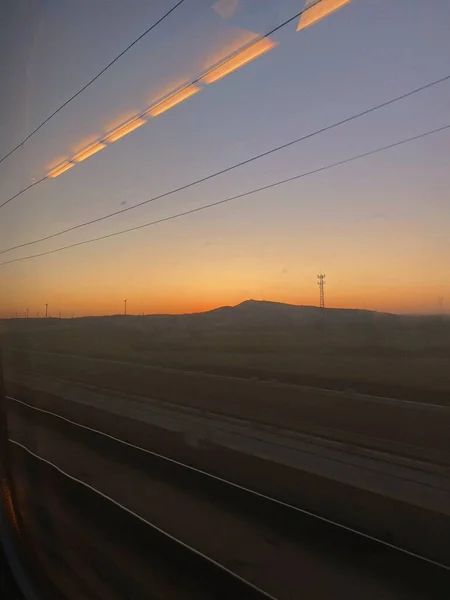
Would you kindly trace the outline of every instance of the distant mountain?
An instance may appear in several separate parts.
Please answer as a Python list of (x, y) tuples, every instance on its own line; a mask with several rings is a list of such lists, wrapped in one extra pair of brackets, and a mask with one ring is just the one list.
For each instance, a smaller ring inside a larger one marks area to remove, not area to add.
[(367, 317), (375, 315), (386, 315), (387, 313), (357, 309), (352, 309), (320, 308), (316, 306), (304, 305), (296, 305), (278, 302), (268, 301), (261, 301), (250, 299), (243, 302), (235, 306), (228, 306), (220, 307), (204, 313), (196, 313), (201, 315), (222, 313), (225, 312), (231, 315), (243, 315), (250, 318), (257, 317), (278, 317), (282, 316), (289, 319), (302, 320), (321, 317), (325, 314), (351, 318), (356, 316), (363, 317)]
[(437, 317), (412, 317), (359, 309), (323, 308), (268, 301), (260, 301), (249, 299), (235, 306), (223, 306), (205, 312), (181, 314), (119, 315), (87, 317), (82, 317), (71, 319), (15, 319), (3, 320), (3, 325), (16, 330), (29, 327), (33, 322), (33, 329), (49, 329), (89, 327), (110, 328), (111, 326), (152, 331), (215, 330), (232, 330), (236, 331), (251, 330), (267, 330), (313, 329), (324, 325), (331, 329), (338, 330), (350, 327), (360, 327), (377, 325), (390, 327), (404, 324), (410, 326), (412, 322), (433, 321)]
[(295, 305), (277, 302), (265, 301), (247, 300), (235, 306), (225, 306), (205, 312), (183, 316), (189, 321), (213, 325), (217, 327), (240, 327), (251, 328), (255, 327), (274, 328), (285, 328), (303, 326), (323, 321), (341, 323), (367, 322), (382, 318), (395, 318), (395, 315), (357, 309), (347, 309), (321, 308), (314, 306)]
[(107, 317), (86, 317), (73, 320), (77, 322), (88, 320), (91, 325), (96, 324), (100, 326), (111, 325), (133, 327), (144, 329), (212, 330), (246, 330), (250, 329), (279, 330), (303, 328), (326, 322), (329, 326), (334, 325), (342, 326), (359, 323), (363, 324), (388, 319), (397, 319), (396, 315), (365, 310), (355, 309), (348, 309), (322, 308), (311, 306), (295, 305), (269, 301), (260, 301), (249, 299), (235, 306), (224, 306), (203, 312), (174, 315), (169, 314), (136, 316), (132, 315), (115, 315)]
[(86, 344), (95, 347), (98, 343), (112, 349), (126, 347), (138, 352), (156, 348), (171, 349), (207, 347), (213, 352), (220, 348), (235, 348), (237, 352), (277, 352), (295, 348), (347, 349), (385, 356), (398, 353), (444, 357), (450, 355), (450, 318), (439, 316), (408, 316), (357, 309), (322, 308), (265, 301), (247, 300), (235, 306), (224, 306), (204, 312), (178, 315), (117, 315), (68, 319), (9, 319), (0, 321), (0, 341), (12, 346), (48, 343), (52, 347), (84, 348)]

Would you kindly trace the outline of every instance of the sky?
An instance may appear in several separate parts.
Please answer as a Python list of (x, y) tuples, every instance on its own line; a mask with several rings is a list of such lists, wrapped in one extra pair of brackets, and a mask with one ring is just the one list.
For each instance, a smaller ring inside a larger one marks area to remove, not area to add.
[[(353, 307), (403, 313), (450, 311), (450, 232), (449, 171), (450, 130), (206, 210), (122, 235), (37, 258), (0, 265), (0, 317), (43, 315), (47, 302), (51, 316), (122, 313), (125, 297), (129, 313), (176, 313), (200, 311), (253, 298), (301, 304), (318, 304), (317, 273), (326, 273), (325, 302), (329, 307)], [(271, 35), (273, 49), (214, 83), (201, 85), (200, 91), (56, 178), (47, 179), (0, 209), (0, 251), (39, 238), (162, 194), (343, 119), (450, 74), (450, 46), (448, 39), (450, 3), (446, 0), (354, 0), (311, 26), (296, 32), (296, 20)], [(0, 203), (173, 91), (202, 75), (217, 63), (302, 10), (305, 0), (187, 0), (0, 165)], [(8, 0), (0, 32), (0, 77), (4, 85), (0, 100), (0, 156), (5, 154), (170, 8), (176, 0), (79, 0), (70, 3), (57, 0)], [(125, 213), (44, 242), (0, 254), (1, 263), (146, 223), (261, 187), (450, 124), (450, 80), (411, 97), (190, 188)]]

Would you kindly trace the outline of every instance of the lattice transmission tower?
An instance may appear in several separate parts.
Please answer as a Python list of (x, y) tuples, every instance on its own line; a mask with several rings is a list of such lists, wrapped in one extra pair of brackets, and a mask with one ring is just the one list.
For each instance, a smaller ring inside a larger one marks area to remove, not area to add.
[(318, 280), (317, 283), (319, 285), (320, 295), (320, 308), (324, 308), (325, 305), (324, 300), (324, 289), (325, 281), (324, 282), (325, 276), (326, 275), (321, 273), (320, 275), (317, 275)]

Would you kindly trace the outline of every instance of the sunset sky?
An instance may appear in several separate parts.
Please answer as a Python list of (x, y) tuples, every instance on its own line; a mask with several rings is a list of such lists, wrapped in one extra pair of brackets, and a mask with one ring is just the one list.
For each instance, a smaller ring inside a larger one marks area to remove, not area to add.
[[(124, 297), (130, 313), (185, 312), (203, 310), (252, 298), (318, 305), (317, 273), (326, 272), (326, 305), (398, 312), (450, 312), (450, 129), (417, 141), (201, 212), (102, 241), (0, 267), (0, 317), (44, 313), (46, 301), (52, 316), (122, 313)], [(355, 0), (322, 20), (297, 32), (295, 21), (273, 34), (274, 48), (220, 80), (201, 86), (201, 91), (54, 179), (47, 179), (0, 210), (0, 251), (131, 205), (186, 184), (450, 74), (449, 0)], [(24, 187), (177, 88), (201, 75), (217, 62), (301, 10), (305, 0), (187, 0), (0, 166), (0, 204)], [(0, 27), (0, 78), (4, 87), (0, 99), (0, 156), (5, 154), (177, 1), (173, 0), (79, 0), (75, 2), (16, 0)], [(152, 221), (300, 174), (450, 123), (450, 84), (450, 80), (405, 100), (181, 192), (104, 221), (43, 242), (0, 255), (0, 263)]]

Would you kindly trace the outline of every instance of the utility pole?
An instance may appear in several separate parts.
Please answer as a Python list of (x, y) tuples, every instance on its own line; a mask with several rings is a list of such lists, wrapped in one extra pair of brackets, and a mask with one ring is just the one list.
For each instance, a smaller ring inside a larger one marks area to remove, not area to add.
[(324, 278), (325, 280), (325, 275), (321, 273), (320, 275), (317, 275), (318, 280), (317, 283), (319, 285), (320, 295), (320, 308), (324, 308), (325, 304), (324, 303), (324, 287), (325, 283)]
[(45, 303), (45, 309), (46, 307), (45, 314), (45, 318), (48, 318), (48, 303)]
[(28, 320), (29, 316), (29, 310), (27, 307), (26, 312), (26, 317)]
[(61, 310), (59, 310), (59, 319), (61, 319)]
[(124, 299), (124, 315), (127, 315), (127, 299)]

